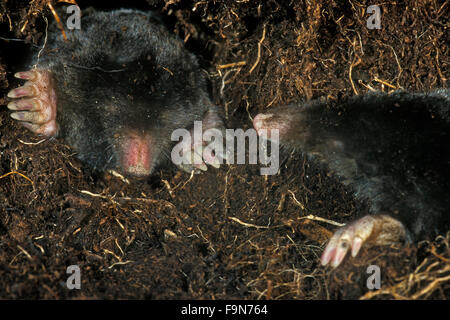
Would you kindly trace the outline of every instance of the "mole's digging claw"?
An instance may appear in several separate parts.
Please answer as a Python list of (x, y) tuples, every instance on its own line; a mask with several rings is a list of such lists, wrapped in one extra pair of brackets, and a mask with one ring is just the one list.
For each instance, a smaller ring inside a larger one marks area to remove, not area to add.
[(203, 171), (207, 171), (207, 167), (202, 158), (202, 156), (194, 152), (193, 153), (193, 167), (199, 169)]
[(26, 71), (24, 72), (18, 72), (14, 74), (14, 77), (25, 80), (34, 80), (36, 78), (36, 74), (35, 71)]
[(21, 110), (32, 111), (36, 111), (40, 108), (38, 101), (34, 99), (22, 99), (20, 100), (12, 101), (7, 105), (8, 109), (13, 110)]
[[(216, 111), (212, 110), (208, 110), (204, 115), (202, 121), (202, 141), (189, 140), (189, 139), (181, 141), (175, 145), (174, 149), (186, 151), (187, 150), (191, 151), (182, 154), (182, 163), (177, 165), (181, 169), (189, 173), (193, 170), (197, 173), (208, 170), (207, 164), (218, 169), (220, 166), (227, 157), (225, 145), (222, 146), (222, 150), (214, 150), (215, 146), (210, 148), (209, 144), (212, 137), (219, 139), (225, 137), (225, 129), (221, 120)], [(195, 137), (195, 135), (192, 128), (190, 137)]]
[(34, 90), (32, 85), (27, 85), (26, 83), (26, 85), (14, 89), (10, 91), (9, 92), (7, 95), (9, 98), (18, 98), (28, 96), (34, 96), (35, 94), (35, 90)]
[(177, 164), (177, 167), (186, 172), (189, 173), (194, 170), (197, 174), (202, 171), (207, 171), (207, 167), (201, 155), (195, 151), (199, 149), (193, 144), (190, 146), (186, 146), (186, 141), (182, 141), (177, 144), (176, 148), (177, 146), (184, 150), (191, 148), (188, 152), (182, 154), (182, 162), (179, 164)]
[(22, 112), (16, 112), (11, 114), (11, 118), (21, 121), (24, 121), (36, 124), (44, 124), (50, 120), (45, 113), (41, 112), (33, 112), (26, 111)]
[(370, 243), (376, 245), (385, 245), (401, 241), (406, 238), (406, 232), (401, 222), (387, 215), (367, 215), (337, 230), (331, 238), (322, 255), (321, 260), (321, 265), (326, 265), (330, 263), (333, 268), (339, 266), (345, 257), (346, 253), (350, 248), (353, 258), (357, 255), (361, 247), (365, 243)]
[(340, 265), (346, 254), (349, 249), (352, 248), (352, 256), (356, 256), (363, 242), (367, 240), (372, 234), (372, 232), (377, 221), (377, 216), (364, 216), (364, 217), (353, 222), (339, 229), (331, 238), (322, 256), (321, 261), (322, 265), (325, 265), (331, 262), (331, 266), (334, 268)]
[[(25, 127), (33, 132), (47, 136), (55, 136), (58, 131), (58, 126), (56, 120), (56, 95), (53, 86), (52, 78), (50, 72), (43, 70), (33, 70), (25, 72), (19, 72), (14, 75), (17, 78), (28, 80), (23, 86), (12, 90), (8, 93), (8, 97), (15, 99), (8, 104), (8, 109), (22, 112), (15, 112), (10, 115), (15, 120), (23, 121), (22, 123)], [(29, 98), (23, 99), (23, 97), (32, 97), (32, 99)]]

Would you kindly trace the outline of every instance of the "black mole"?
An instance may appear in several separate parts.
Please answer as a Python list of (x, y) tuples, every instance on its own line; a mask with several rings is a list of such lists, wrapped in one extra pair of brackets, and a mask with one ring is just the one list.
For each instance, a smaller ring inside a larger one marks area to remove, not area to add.
[(371, 214), (363, 217), (339, 229), (330, 240), (322, 256), (322, 264), (330, 264), (334, 267), (339, 265), (349, 249), (355, 257), (363, 243), (383, 245), (399, 241), (424, 239), (449, 230), (450, 196), (450, 92), (445, 89), (428, 94), (420, 93), (397, 92), (390, 94), (374, 93), (358, 96), (339, 102), (329, 102), (318, 100), (301, 105), (291, 105), (271, 109), (269, 114), (259, 114), (254, 119), (254, 128), (261, 133), (260, 129), (279, 129), (280, 144), (292, 148), (297, 148), (309, 155), (316, 157), (341, 178), (344, 184), (352, 185), (357, 198), (369, 200)]
[[(128, 175), (146, 176), (152, 173), (156, 167), (170, 159), (171, 150), (175, 143), (171, 141), (171, 133), (176, 129), (182, 128), (191, 129), (195, 121), (203, 121), (203, 129), (224, 130), (217, 109), (210, 100), (207, 92), (206, 80), (199, 67), (197, 59), (183, 47), (183, 43), (169, 32), (154, 13), (122, 9), (109, 12), (100, 12), (88, 9), (82, 17), (80, 30), (68, 31), (68, 41), (64, 41), (61, 33), (54, 22), (49, 26), (47, 43), (40, 56), (34, 54), (31, 71), (17, 73), (15, 77), (29, 81), (23, 86), (10, 91), (7, 96), (14, 99), (7, 107), (15, 112), (10, 115), (33, 132), (50, 137), (61, 137), (76, 150), (80, 159), (97, 170), (116, 169)], [(179, 165), (185, 170), (206, 170), (205, 162)]]

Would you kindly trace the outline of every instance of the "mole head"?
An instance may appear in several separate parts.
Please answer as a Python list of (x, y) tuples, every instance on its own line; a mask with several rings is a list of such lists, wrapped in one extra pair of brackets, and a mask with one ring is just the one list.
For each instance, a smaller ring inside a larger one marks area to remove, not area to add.
[[(111, 142), (112, 146), (111, 150), (114, 161), (111, 161), (111, 167), (127, 176), (138, 177), (146, 177), (152, 174), (157, 166), (161, 163), (165, 156), (170, 153), (172, 142), (170, 138), (174, 126), (180, 126), (184, 125), (175, 121), (171, 121), (163, 117), (165, 111), (160, 105), (152, 101), (150, 97), (144, 95), (143, 97), (148, 101), (132, 101), (124, 100), (117, 104), (116, 110), (107, 110), (108, 117), (104, 120), (103, 127), (104, 131), (101, 135), (108, 137)], [(169, 114), (173, 114), (173, 110), (168, 110)]]

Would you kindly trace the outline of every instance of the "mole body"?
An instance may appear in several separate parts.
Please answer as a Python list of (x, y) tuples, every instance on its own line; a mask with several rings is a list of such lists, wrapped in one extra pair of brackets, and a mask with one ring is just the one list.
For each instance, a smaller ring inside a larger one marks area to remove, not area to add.
[[(205, 79), (194, 56), (185, 49), (182, 42), (167, 31), (153, 13), (122, 9), (109, 12), (92, 11), (82, 16), (80, 30), (68, 30), (68, 42), (64, 40), (55, 23), (49, 26), (47, 42), (39, 57), (34, 55), (32, 63), (35, 67), (26, 72), (19, 72), (14, 76), (28, 81), (24, 85), (9, 92), (8, 96), (14, 99), (7, 107), (15, 112), (10, 115), (33, 132), (50, 137), (61, 137), (76, 150), (79, 158), (97, 170), (116, 169), (128, 175), (146, 176), (152, 173), (157, 166), (170, 158), (170, 152), (174, 144), (171, 140), (171, 134), (175, 129), (192, 127), (195, 121), (203, 121), (203, 129), (222, 128), (222, 123), (215, 107), (208, 97)], [(198, 169), (207, 170), (204, 162), (183, 166), (184, 170)]]
[(312, 101), (304, 105), (293, 105), (270, 109), (270, 114), (259, 114), (254, 119), (254, 126), (257, 131), (264, 129), (279, 129), (280, 143), (286, 147), (297, 148), (309, 155), (317, 158), (325, 164), (347, 184), (352, 186), (356, 197), (360, 199), (369, 200), (371, 213), (339, 229), (330, 240), (322, 256), (322, 264), (330, 264), (335, 267), (339, 265), (349, 249), (355, 257), (364, 242), (381, 245), (399, 241), (423, 239), (450, 230), (450, 91), (441, 90), (430, 94), (419, 93), (397, 92), (392, 94), (376, 93), (353, 97), (343, 102)]

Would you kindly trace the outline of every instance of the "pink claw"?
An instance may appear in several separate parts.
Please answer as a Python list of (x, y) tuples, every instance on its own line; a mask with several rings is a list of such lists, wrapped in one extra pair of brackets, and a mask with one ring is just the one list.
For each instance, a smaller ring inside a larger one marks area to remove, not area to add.
[(36, 76), (35, 72), (33, 71), (27, 71), (25, 72), (18, 72), (14, 74), (14, 77), (25, 80), (34, 80)]
[[(15, 111), (10, 115), (13, 119), (21, 121), (22, 125), (35, 133), (47, 136), (56, 136), (59, 128), (56, 120), (57, 102), (55, 90), (53, 86), (52, 74), (48, 71), (44, 70), (33, 70), (29, 71), (16, 73), (15, 77), (21, 79), (28, 80), (23, 86), (13, 89), (8, 93), (8, 97), (15, 99), (8, 104), (8, 109)], [(27, 99), (23, 97), (33, 97)]]
[(404, 226), (401, 222), (387, 215), (367, 215), (337, 230), (331, 238), (324, 251), (321, 258), (321, 264), (326, 265), (330, 263), (333, 268), (339, 266), (345, 257), (350, 248), (351, 254), (354, 258), (358, 254), (363, 244), (370, 241), (372, 244), (381, 245), (385, 245), (404, 240), (406, 233)]
[(363, 243), (363, 240), (360, 238), (356, 236), (352, 243), (352, 253), (351, 251), (352, 257), (356, 257), (356, 256), (361, 248)]
[(335, 248), (330, 246), (327, 246), (324, 251), (321, 258), (321, 264), (324, 266), (328, 264), (331, 260), (332, 258), (335, 254)]
[(23, 87), (19, 87), (10, 91), (7, 96), (10, 98), (18, 98), (26, 96), (33, 96), (35, 95), (34, 90), (32, 86), (21, 86)]
[(36, 101), (33, 99), (23, 99), (21, 100), (13, 101), (11, 102), (7, 105), (8, 109), (13, 110), (21, 110), (34, 111), (38, 109)]

